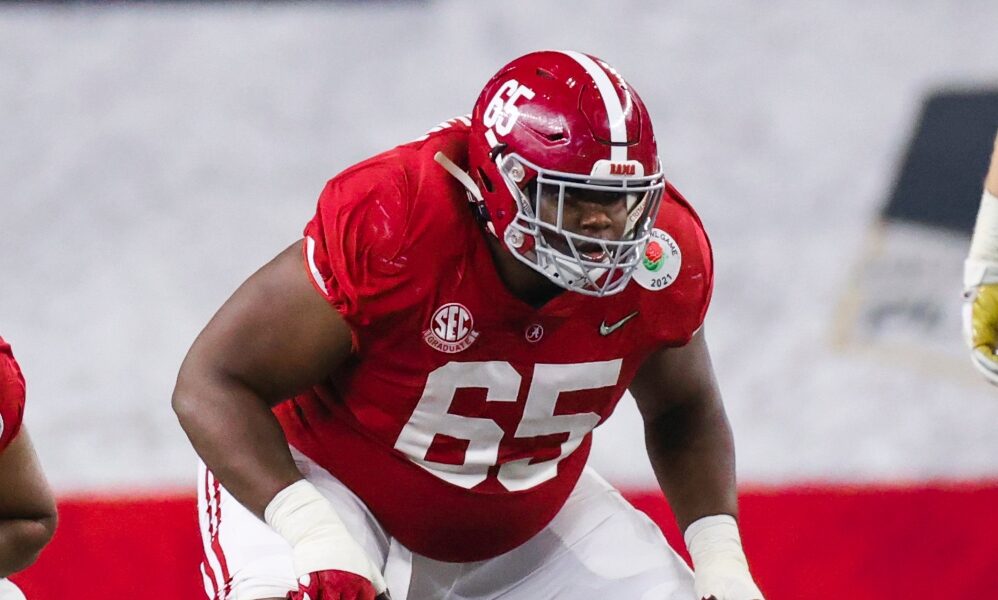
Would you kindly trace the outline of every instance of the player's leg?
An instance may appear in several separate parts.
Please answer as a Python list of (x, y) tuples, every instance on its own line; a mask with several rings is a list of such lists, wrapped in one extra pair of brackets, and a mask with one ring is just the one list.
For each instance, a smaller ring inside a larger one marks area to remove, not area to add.
[[(543, 574), (533, 576), (537, 579), (560, 578), (562, 583), (551, 598), (632, 598), (638, 600), (691, 600), (695, 598), (693, 573), (686, 563), (669, 545), (658, 526), (644, 513), (636, 509), (615, 489), (591, 469), (587, 469), (566, 505), (545, 531), (555, 534), (569, 550), (545, 564)], [(513, 594), (509, 599), (529, 597)]]
[[(288, 591), (298, 589), (293, 567), (291, 548), (283, 538), (234, 499), (214, 478), (202, 463), (199, 467), (199, 515), (204, 551), (201, 568), (207, 596), (213, 600), (259, 600), (284, 599)], [(383, 531), (360, 500), (329, 473), (292, 448), (292, 453), (301, 472), (331, 502), (351, 534), (379, 566), (384, 566), (389, 542)]]
[(292, 565), (291, 549), (285, 540), (234, 499), (215, 479), (202, 463), (198, 465), (198, 498), (199, 518), (204, 552), (200, 566), (205, 588), (206, 596), (212, 600), (260, 600), (283, 599), (290, 590), (298, 588)]
[(619, 493), (592, 471), (587, 469), (565, 506), (548, 527), (519, 548), (491, 560), (464, 564), (442, 563), (417, 556), (413, 557), (411, 582), (406, 600), (453, 599), (470, 600), (604, 600), (608, 598), (624, 598), (636, 600), (692, 600), (694, 596), (692, 571), (667, 543), (658, 528), (649, 518), (626, 502)]

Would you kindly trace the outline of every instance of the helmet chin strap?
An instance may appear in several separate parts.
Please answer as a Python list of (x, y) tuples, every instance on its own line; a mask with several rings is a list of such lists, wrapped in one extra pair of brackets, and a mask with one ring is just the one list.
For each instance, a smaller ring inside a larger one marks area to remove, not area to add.
[(479, 202), (484, 202), (481, 192), (470, 176), (453, 162), (442, 152), (438, 151), (434, 156), (434, 160), (463, 185), (468, 192)]
[(597, 267), (586, 270), (582, 269), (567, 256), (552, 248), (552, 251), (562, 256), (548, 256), (541, 268), (549, 275), (558, 274), (559, 278), (568, 286), (589, 285), (596, 287), (596, 282), (606, 271), (606, 269)]
[[(461, 169), (442, 152), (438, 151), (434, 156), (434, 161), (444, 168), (451, 176), (458, 180), (475, 201), (484, 205), (484, 200), (480, 190), (472, 179), (466, 172)], [(490, 233), (494, 236), (498, 237), (494, 226), (491, 220), (482, 219), (485, 223)]]

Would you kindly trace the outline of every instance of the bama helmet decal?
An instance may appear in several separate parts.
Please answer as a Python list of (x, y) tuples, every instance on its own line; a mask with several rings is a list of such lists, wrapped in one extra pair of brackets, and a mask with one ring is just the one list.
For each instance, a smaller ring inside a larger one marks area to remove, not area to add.
[(678, 275), (682, 264), (682, 254), (678, 245), (672, 237), (663, 230), (656, 228), (651, 232), (649, 241), (645, 248), (640, 265), (634, 271), (633, 279), (642, 287), (651, 291), (660, 291), (673, 283)]

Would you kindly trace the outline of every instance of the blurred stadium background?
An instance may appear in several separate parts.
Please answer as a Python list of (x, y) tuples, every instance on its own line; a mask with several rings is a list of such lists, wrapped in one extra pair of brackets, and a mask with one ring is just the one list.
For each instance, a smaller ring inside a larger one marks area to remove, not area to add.
[[(769, 599), (986, 598), (998, 587), (998, 393), (972, 371), (959, 339), (960, 271), (998, 113), (998, 4), (991, 0), (772, 2), (674, 1), (475, 2), (433, 1), (298, 3), (37, 3), (0, 5), (0, 331), (13, 345), (28, 379), (27, 424), (62, 503), (61, 530), (38, 564), (17, 578), (33, 600), (138, 596), (154, 600), (201, 597), (194, 495), (195, 458), (168, 405), (176, 371), (191, 341), (216, 308), (246, 276), (298, 236), (326, 179), (358, 159), (410, 139), (451, 116), (467, 113), (486, 78), (515, 55), (539, 48), (576, 48), (608, 59), (635, 85), (653, 114), (667, 176), (693, 201), (714, 241), (718, 281), (707, 329), (737, 442), (744, 536), (751, 562)], [(598, 433), (594, 460), (599, 469), (679, 540), (651, 479), (633, 406), (627, 401)]]

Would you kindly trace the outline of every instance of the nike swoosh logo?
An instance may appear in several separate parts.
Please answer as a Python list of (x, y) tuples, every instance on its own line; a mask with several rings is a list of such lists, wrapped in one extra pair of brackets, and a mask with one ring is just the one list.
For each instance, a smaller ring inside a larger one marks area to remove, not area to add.
[(613, 324), (608, 326), (605, 321), (601, 322), (599, 331), (601, 336), (607, 336), (609, 335), (621, 327), (638, 314), (638, 311), (634, 311), (620, 320)]

